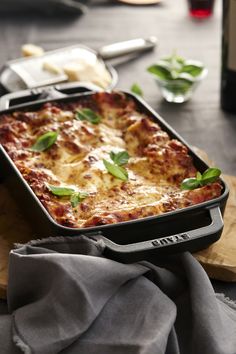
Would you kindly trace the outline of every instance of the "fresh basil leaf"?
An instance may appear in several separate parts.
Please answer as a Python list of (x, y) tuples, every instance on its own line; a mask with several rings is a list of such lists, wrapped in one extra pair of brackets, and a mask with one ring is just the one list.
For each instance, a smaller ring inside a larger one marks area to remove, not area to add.
[(184, 58), (179, 56), (175, 56), (175, 59), (178, 63), (183, 65), (185, 63), (185, 59)]
[(172, 78), (171, 72), (170, 69), (169, 69), (163, 65), (156, 64), (147, 68), (147, 71), (157, 76), (159, 79), (164, 80), (171, 80)]
[(113, 164), (108, 161), (104, 159), (103, 158), (103, 162), (105, 167), (109, 173), (115, 177), (124, 181), (128, 180), (128, 173), (123, 167)]
[(84, 121), (84, 120), (89, 122), (93, 124), (97, 124), (100, 123), (102, 117), (95, 112), (89, 108), (84, 108), (82, 109), (78, 109), (76, 110), (76, 114), (75, 118), (78, 120)]
[(199, 76), (202, 72), (204, 68), (203, 66), (190, 64), (186, 64), (185, 66), (184, 64), (181, 70), (182, 73), (187, 73), (194, 77), (195, 77)]
[(115, 152), (111, 151), (109, 155), (112, 161), (115, 162), (116, 156), (117, 154)]
[(217, 168), (209, 168), (202, 174), (202, 178), (201, 183), (202, 185), (206, 185), (206, 184), (215, 182), (221, 174), (221, 170)]
[(181, 184), (181, 189), (184, 190), (192, 190), (198, 188), (200, 186), (200, 182), (195, 178), (187, 178), (183, 180)]
[(71, 188), (64, 187), (60, 187), (47, 184), (48, 189), (55, 195), (61, 197), (70, 197), (70, 201), (73, 208), (74, 208), (84, 199), (88, 196), (88, 194), (84, 192), (76, 192), (75, 189)]
[(52, 146), (56, 141), (58, 136), (58, 132), (52, 131), (50, 131), (40, 136), (34, 144), (33, 144), (29, 150), (35, 152), (41, 152), (46, 150)]
[(174, 78), (176, 77), (179, 72), (181, 72), (181, 71), (183, 64), (181, 60), (178, 59), (180, 58), (175, 55), (174, 55), (164, 60), (162, 59), (157, 62), (156, 64), (160, 65), (160, 66), (164, 67), (171, 72), (171, 76)]
[(183, 78), (178, 78), (170, 80), (166, 85), (165, 84), (166, 89), (173, 93), (181, 95), (187, 93), (193, 84), (194, 83), (190, 81)]
[(196, 177), (197, 181), (201, 182), (202, 178), (202, 174), (198, 171), (196, 175)]
[(203, 186), (207, 184), (215, 182), (217, 180), (221, 173), (221, 170), (217, 168), (208, 168), (202, 175), (199, 171), (198, 173), (197, 171), (196, 178), (190, 178), (184, 179), (182, 183), (181, 184), (181, 189), (187, 189), (191, 190), (200, 187), (198, 186)]
[(165, 89), (171, 92), (176, 95), (184, 95), (189, 92), (193, 84), (196, 80), (199, 75), (203, 72), (204, 68), (203, 63), (193, 60), (186, 60), (183, 58), (176, 55), (174, 52), (173, 55), (169, 57), (164, 58), (160, 60), (154, 65), (150, 66), (147, 70), (151, 73), (157, 76), (161, 81), (166, 81), (165, 85)]
[(172, 62), (168, 62), (161, 59), (162, 60), (160, 60), (155, 64), (166, 69), (169, 71), (171, 71), (173, 67)]
[(143, 97), (143, 92), (140, 86), (136, 83), (135, 83), (131, 86), (131, 90), (130, 88), (131, 92), (132, 92), (137, 95)]
[(74, 208), (88, 196), (88, 194), (87, 193), (83, 193), (75, 192), (77, 193), (73, 193), (71, 196), (70, 201), (73, 208)]
[(72, 188), (62, 187), (55, 186), (48, 184), (47, 185), (48, 188), (52, 193), (53, 194), (57, 196), (70, 196), (74, 194), (75, 192), (76, 191)]
[(119, 153), (114, 153), (112, 150), (110, 153), (110, 157), (112, 161), (116, 164), (120, 166), (126, 164), (128, 161), (130, 157), (127, 151), (123, 150), (125, 151), (117, 152)]
[(195, 81), (195, 79), (188, 73), (181, 72), (180, 74), (179, 72), (177, 78), (185, 81), (186, 83), (187, 81), (190, 85), (194, 83)]
[(182, 65), (185, 63), (185, 59), (179, 56), (174, 55), (174, 56), (166, 57), (162, 59), (162, 60), (166, 61), (170, 63), (173, 61), (173, 57), (174, 57), (175, 61), (179, 64), (183, 64)]

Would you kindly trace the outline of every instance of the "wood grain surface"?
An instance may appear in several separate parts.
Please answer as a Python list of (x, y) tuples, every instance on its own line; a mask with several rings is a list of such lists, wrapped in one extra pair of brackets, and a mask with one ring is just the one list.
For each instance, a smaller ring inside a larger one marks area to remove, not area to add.
[[(206, 249), (195, 253), (195, 257), (197, 258), (204, 268), (210, 277), (214, 279), (231, 282), (236, 281), (236, 237), (235, 239), (236, 231), (236, 177), (232, 176), (224, 175), (223, 177), (229, 188), (230, 192), (228, 201), (224, 216), (224, 229), (220, 240), (210, 246)], [(205, 152), (201, 150), (196, 147), (194, 147), (195, 152), (210, 166), (214, 166), (215, 164), (208, 156)]]
[(24, 243), (35, 237), (34, 236), (33, 232), (21, 213), (19, 208), (9, 193), (6, 187), (2, 184), (0, 184), (0, 196), (1, 194), (0, 203), (0, 297), (5, 298), (6, 293), (8, 270), (8, 259), (10, 250), (13, 248), (14, 244), (20, 242)]
[(211, 278), (224, 281), (229, 281), (231, 282), (236, 281), (236, 220), (235, 216), (236, 214), (236, 177), (225, 175), (223, 177), (225, 181), (228, 185), (230, 190), (230, 194), (225, 212), (224, 219), (224, 229), (220, 240), (210, 246), (206, 249), (199, 252), (195, 254), (196, 257), (203, 266), (206, 271)]

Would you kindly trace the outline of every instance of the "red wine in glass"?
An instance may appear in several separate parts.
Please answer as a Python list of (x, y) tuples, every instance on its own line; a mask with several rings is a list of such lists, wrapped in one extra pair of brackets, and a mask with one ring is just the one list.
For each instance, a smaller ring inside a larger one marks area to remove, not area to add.
[(213, 12), (214, 0), (188, 0), (189, 6), (189, 12), (191, 16), (195, 18), (202, 19), (206, 18), (212, 15)]

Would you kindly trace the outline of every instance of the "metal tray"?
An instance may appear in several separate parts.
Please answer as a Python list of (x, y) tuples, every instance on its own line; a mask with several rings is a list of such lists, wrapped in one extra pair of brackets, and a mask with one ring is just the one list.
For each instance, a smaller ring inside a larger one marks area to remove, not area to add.
[[(111, 253), (113, 258), (121, 259), (127, 261), (140, 259), (153, 252), (157, 254), (174, 253), (187, 250), (195, 251), (205, 247), (219, 239), (223, 229), (222, 215), (224, 211), (229, 191), (225, 182), (221, 180), (223, 187), (222, 195), (212, 200), (199, 204), (159, 215), (120, 223), (86, 228), (71, 228), (60, 225), (52, 218), (28, 185), (2, 146), (0, 144), (0, 160), (2, 177), (14, 195), (21, 204), (29, 219), (33, 222), (35, 230), (40, 233), (40, 237), (59, 235), (70, 236), (82, 234), (104, 242), (108, 257)], [(86, 95), (93, 95), (95, 92), (88, 92), (92, 87), (75, 86), (68, 90), (59, 86), (41, 89), (36, 92), (28, 90), (21, 93), (12, 93), (5, 96), (0, 101), (1, 114), (23, 109), (38, 109), (42, 103), (53, 101), (69, 101), (78, 100)], [(124, 93), (136, 101), (139, 109), (153, 118), (171, 137), (179, 140), (187, 146), (193, 159), (194, 165), (202, 173), (208, 166), (194, 152), (175, 130), (168, 125), (162, 118), (141, 99), (130, 93)], [(12, 102), (14, 107), (8, 108)], [(33, 98), (37, 101), (32, 103)]]
[(9, 61), (5, 64), (0, 73), (0, 82), (7, 91), (12, 92), (28, 89), (43, 87), (47, 85), (53, 85), (68, 81), (68, 77), (62, 72), (58, 74), (51, 73), (42, 69), (42, 65), (46, 61), (52, 62), (60, 67), (69, 62), (81, 59), (94, 65), (97, 61), (104, 65), (111, 77), (111, 83), (105, 88), (108, 90), (112, 89), (116, 86), (118, 79), (118, 75), (114, 67), (106, 61), (112, 59), (119, 57), (129, 55), (138, 55), (138, 54), (149, 50), (153, 50), (157, 44), (157, 38), (152, 36), (148, 38), (139, 38), (111, 44), (102, 47), (96, 51), (84, 45), (79, 44), (46, 52), (43, 55), (37, 56), (26, 57)]

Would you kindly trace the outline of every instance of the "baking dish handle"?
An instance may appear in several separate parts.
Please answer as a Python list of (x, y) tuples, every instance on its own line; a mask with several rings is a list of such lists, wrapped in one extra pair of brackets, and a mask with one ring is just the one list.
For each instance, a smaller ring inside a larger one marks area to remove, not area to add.
[(194, 240), (201, 239), (208, 236), (212, 235), (216, 235), (220, 234), (224, 226), (221, 211), (218, 205), (216, 206), (212, 206), (208, 209), (211, 220), (210, 224), (206, 226), (185, 232), (163, 237), (159, 237), (151, 240), (135, 243), (124, 245), (117, 244), (102, 235), (102, 233), (89, 236), (94, 239), (103, 241), (105, 245), (108, 250), (113, 252), (122, 254), (129, 253), (141, 252), (156, 249), (166, 248), (172, 246)]
[(91, 91), (101, 91), (101, 88), (91, 83), (83, 82), (84, 83), (72, 82), (70, 83), (59, 84), (52, 86), (48, 86), (31, 89), (24, 90), (10, 93), (5, 95), (0, 98), (0, 110), (5, 110), (18, 104), (23, 103), (33, 102), (37, 100), (52, 99), (56, 99), (67, 96), (71, 94), (80, 93)]
[(146, 39), (142, 38), (139, 38), (115, 43), (101, 47), (98, 51), (99, 56), (104, 60), (107, 60), (112, 59), (126, 55), (132, 54), (154, 49), (157, 44), (157, 38), (153, 36), (150, 37)]

